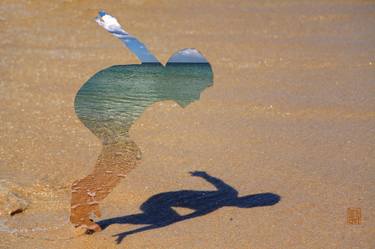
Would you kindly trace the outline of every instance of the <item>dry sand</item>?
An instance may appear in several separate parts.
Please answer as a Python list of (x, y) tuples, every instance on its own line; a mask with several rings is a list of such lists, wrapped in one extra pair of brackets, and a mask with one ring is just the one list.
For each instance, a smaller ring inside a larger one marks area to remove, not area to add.
[[(141, 1), (24, 1), (2, 0), (0, 4), (0, 104), (0, 177), (22, 185), (32, 204), (24, 213), (0, 218), (0, 248), (199, 248), (252, 249), (299, 248), (303, 249), (338, 248), (374, 249), (374, 197), (375, 61), (375, 3), (370, 1)], [(225, 207), (204, 216), (126, 237), (119, 246), (112, 235), (132, 229), (135, 225), (112, 225), (102, 232), (89, 236), (76, 236), (69, 222), (70, 186), (74, 180), (84, 177), (91, 171), (100, 152), (100, 142), (75, 116), (73, 102), (76, 93), (83, 83), (99, 70), (112, 65), (138, 63), (135, 57), (117, 40), (96, 25), (93, 19), (99, 9), (104, 9), (118, 18), (130, 32), (138, 36), (158, 58), (165, 62), (171, 54), (181, 48), (194, 47), (201, 51), (213, 66), (215, 86), (206, 90), (200, 100), (182, 109), (171, 101), (152, 105), (132, 128), (131, 135), (142, 150), (141, 164), (121, 182), (101, 205), (103, 218), (122, 216), (137, 213), (140, 205), (151, 196), (159, 193), (184, 189), (213, 190), (212, 186), (200, 179), (189, 175), (188, 171), (203, 170), (235, 187), (241, 195), (271, 192), (281, 196), (281, 201), (273, 206), (245, 209)], [(346, 210), (350, 207), (362, 208), (362, 225), (346, 224)]]

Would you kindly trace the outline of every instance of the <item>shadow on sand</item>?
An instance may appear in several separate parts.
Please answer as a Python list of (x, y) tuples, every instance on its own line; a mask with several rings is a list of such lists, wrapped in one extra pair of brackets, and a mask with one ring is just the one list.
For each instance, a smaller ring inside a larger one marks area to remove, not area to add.
[[(238, 197), (238, 192), (232, 187), (221, 180), (201, 171), (190, 172), (192, 176), (200, 177), (215, 186), (217, 190), (213, 191), (185, 190), (161, 193), (151, 197), (140, 206), (141, 213), (119, 217), (112, 218), (99, 221), (97, 223), (103, 230), (113, 224), (127, 224), (146, 225), (142, 227), (114, 235), (118, 244), (127, 236), (138, 233), (167, 226), (177, 222), (205, 215), (225, 206), (232, 206), (242, 208), (249, 208), (274, 205), (280, 201), (280, 196), (272, 193), (263, 193)], [(179, 215), (173, 208), (179, 207), (193, 209), (192, 213), (184, 215)]]

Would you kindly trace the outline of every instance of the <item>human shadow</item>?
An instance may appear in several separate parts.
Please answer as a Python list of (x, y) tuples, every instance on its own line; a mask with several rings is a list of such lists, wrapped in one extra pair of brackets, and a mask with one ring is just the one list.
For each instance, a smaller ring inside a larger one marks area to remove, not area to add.
[[(151, 197), (140, 206), (141, 213), (118, 217), (110, 218), (96, 222), (103, 230), (113, 224), (125, 224), (146, 225), (139, 228), (114, 235), (118, 244), (127, 236), (138, 233), (167, 226), (171, 224), (205, 215), (225, 206), (232, 206), (242, 208), (249, 208), (274, 205), (279, 202), (281, 198), (278, 194), (266, 193), (242, 196), (238, 197), (238, 191), (223, 181), (202, 171), (191, 172), (192, 176), (200, 177), (213, 185), (217, 190), (211, 191), (197, 190), (184, 190), (160, 193)], [(193, 209), (192, 213), (184, 215), (179, 215), (173, 208), (179, 207)]]

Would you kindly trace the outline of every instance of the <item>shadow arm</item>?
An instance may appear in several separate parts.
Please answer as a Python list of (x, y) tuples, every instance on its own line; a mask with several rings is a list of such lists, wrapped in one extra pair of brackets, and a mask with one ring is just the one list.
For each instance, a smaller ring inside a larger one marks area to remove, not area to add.
[(116, 239), (116, 243), (119, 244), (121, 243), (123, 239), (129, 235), (142, 232), (149, 230), (156, 229), (161, 227), (163, 226), (155, 225), (149, 225), (140, 228), (125, 232), (113, 235), (113, 237), (117, 237)]
[(191, 172), (191, 175), (194, 176), (198, 176), (202, 178), (211, 184), (214, 185), (217, 190), (221, 192), (232, 193), (237, 195), (238, 193), (238, 191), (233, 188), (233, 187), (225, 183), (225, 182), (218, 178), (211, 176), (205, 172), (201, 171), (194, 171), (196, 172)]

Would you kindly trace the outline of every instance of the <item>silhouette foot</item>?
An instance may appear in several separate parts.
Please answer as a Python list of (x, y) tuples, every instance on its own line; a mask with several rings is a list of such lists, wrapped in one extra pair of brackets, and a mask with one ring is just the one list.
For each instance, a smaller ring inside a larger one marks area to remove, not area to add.
[(84, 235), (90, 235), (96, 232), (100, 232), (102, 230), (100, 226), (99, 225), (92, 221), (92, 223), (88, 224), (84, 224), (76, 226), (75, 227), (75, 232), (74, 230), (75, 235), (79, 236)]
[(100, 226), (98, 224), (94, 223), (85, 227), (86, 229), (85, 234), (90, 235), (96, 232), (100, 232), (102, 230)]

